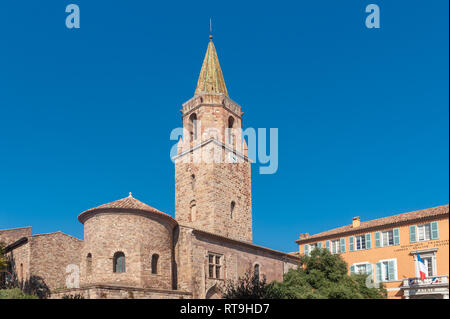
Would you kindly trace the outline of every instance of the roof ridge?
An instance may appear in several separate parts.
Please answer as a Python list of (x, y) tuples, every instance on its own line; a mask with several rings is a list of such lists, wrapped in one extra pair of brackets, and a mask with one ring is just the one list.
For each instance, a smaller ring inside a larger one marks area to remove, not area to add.
[(172, 216), (157, 209), (131, 196), (131, 193), (129, 196), (110, 202), (88, 209), (84, 211), (78, 216), (78, 220), (83, 223), (83, 219), (86, 214), (91, 213), (95, 211), (106, 210), (135, 210), (148, 212), (163, 216), (170, 219), (173, 224), (177, 224), (176, 220)]
[[(348, 224), (328, 230), (308, 236), (308, 237), (299, 239), (296, 241), (304, 241), (321, 238), (322, 237), (337, 235), (337, 234), (361, 230), (368, 228), (381, 226), (386, 225), (397, 222), (404, 222), (412, 220), (435, 216), (444, 215), (449, 213), (449, 203), (444, 205), (436, 206), (428, 208), (411, 211), (378, 218), (365, 221), (361, 221), (360, 226), (355, 228), (352, 227), (352, 224)], [(406, 214), (406, 218), (399, 220), (395, 220), (396, 217), (405, 216)], [(432, 215), (427, 213), (433, 213), (433, 211), (438, 211)], [(420, 215), (421, 213), (426, 215)], [(443, 209), (447, 208), (447, 210)]]

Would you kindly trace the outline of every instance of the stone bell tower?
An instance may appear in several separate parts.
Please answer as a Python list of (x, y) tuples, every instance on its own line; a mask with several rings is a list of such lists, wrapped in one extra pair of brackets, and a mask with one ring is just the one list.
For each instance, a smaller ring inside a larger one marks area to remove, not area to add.
[(180, 224), (234, 239), (248, 242), (252, 241), (251, 179), (251, 170), (247, 147), (241, 135), (242, 117), (241, 107), (229, 98), (216, 50), (211, 35), (199, 77), (194, 97), (184, 103), (181, 110), (184, 133), (178, 144), (178, 153), (175, 157), (175, 217)]

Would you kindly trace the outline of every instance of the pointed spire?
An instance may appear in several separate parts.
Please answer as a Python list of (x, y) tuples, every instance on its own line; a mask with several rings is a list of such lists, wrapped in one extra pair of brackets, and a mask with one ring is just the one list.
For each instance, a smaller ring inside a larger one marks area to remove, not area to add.
[(222, 72), (219, 62), (216, 50), (214, 44), (212, 40), (212, 35), (210, 35), (210, 39), (205, 56), (200, 73), (195, 93), (195, 95), (202, 93), (221, 93), (228, 97), (228, 94)]

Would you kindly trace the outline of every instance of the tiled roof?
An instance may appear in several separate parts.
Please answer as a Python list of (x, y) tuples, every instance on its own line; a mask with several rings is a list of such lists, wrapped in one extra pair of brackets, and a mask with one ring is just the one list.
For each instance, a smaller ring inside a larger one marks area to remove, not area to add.
[(225, 83), (221, 68), (219, 62), (216, 50), (212, 39), (209, 42), (198, 80), (195, 95), (202, 93), (221, 93), (228, 97), (228, 94)]
[(296, 241), (298, 243), (303, 242), (307, 242), (324, 237), (328, 237), (349, 232), (359, 232), (359, 231), (383, 226), (402, 223), (410, 221), (417, 220), (439, 216), (449, 214), (449, 204), (441, 206), (415, 211), (409, 212), (387, 217), (361, 222), (359, 227), (353, 227), (352, 224), (316, 234), (300, 239)]
[(122, 211), (126, 210), (133, 211), (141, 211), (153, 214), (168, 219), (172, 224), (176, 225), (178, 223), (171, 216), (148, 205), (132, 197), (130, 192), (130, 196), (108, 203), (89, 209), (83, 212), (78, 216), (78, 220), (83, 223), (88, 214), (99, 211), (112, 210), (110, 211), (118, 210)]

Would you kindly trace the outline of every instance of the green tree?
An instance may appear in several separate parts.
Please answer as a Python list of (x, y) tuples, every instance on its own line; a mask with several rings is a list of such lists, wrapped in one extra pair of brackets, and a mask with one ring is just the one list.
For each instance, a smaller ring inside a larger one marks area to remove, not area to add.
[(258, 278), (251, 269), (248, 269), (245, 274), (236, 281), (228, 280), (225, 286), (224, 292), (222, 297), (226, 299), (267, 299), (272, 298), (270, 289), (268, 284), (267, 284), (265, 276), (262, 276), (262, 278)]
[(326, 249), (316, 249), (311, 252), (310, 256), (300, 256), (302, 266), (297, 269), (292, 269), (284, 275), (283, 282), (275, 282), (270, 285), (270, 295), (277, 298), (290, 299), (359, 299), (386, 298), (386, 291), (382, 286), (376, 288), (366, 284), (367, 275), (348, 275), (346, 262), (337, 254), (332, 254)]
[(7, 259), (5, 255), (4, 250), (5, 246), (3, 242), (0, 242), (0, 271), (2, 271), (6, 270), (7, 266)]

